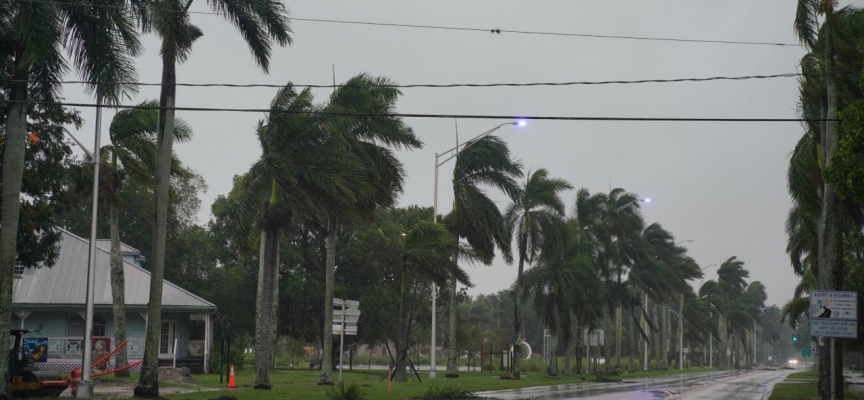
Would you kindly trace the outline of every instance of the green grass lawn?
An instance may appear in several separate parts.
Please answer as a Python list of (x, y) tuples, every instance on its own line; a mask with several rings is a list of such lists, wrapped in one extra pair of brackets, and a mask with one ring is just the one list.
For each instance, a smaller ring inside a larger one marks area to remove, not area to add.
[[(552, 378), (541, 372), (527, 372), (522, 374), (522, 380), (517, 381), (500, 379), (500, 373), (462, 372), (459, 379), (441, 379), (434, 381), (427, 380), (428, 373), (420, 373), (422, 383), (414, 381), (391, 383), (391, 390), (387, 392), (387, 382), (380, 380), (385, 371), (356, 371), (351, 372), (345, 371), (342, 376), (346, 383), (357, 383), (367, 394), (369, 399), (395, 400), (416, 397), (426, 392), (431, 385), (451, 385), (460, 389), (474, 392), (492, 390), (512, 389), (525, 387), (571, 383), (582, 383), (595, 377), (578, 375)], [(215, 399), (224, 395), (234, 396), (239, 399), (326, 399), (327, 386), (317, 386), (318, 372), (306, 370), (274, 370), (270, 378), (275, 388), (268, 390), (255, 390), (250, 387), (254, 384), (254, 372), (250, 367), (235, 373), (238, 389), (232, 392), (225, 390), (214, 391), (206, 390), (196, 392), (164, 396), (170, 399)], [(220, 385), (218, 375), (196, 375), (192, 377), (201, 384), (204, 389), (225, 387), (226, 383)], [(677, 374), (678, 370), (625, 373), (619, 377), (623, 379), (660, 375)], [(692, 369), (687, 372), (698, 372), (711, 370), (710, 369)]]
[[(816, 375), (814, 371), (792, 373), (787, 378), (796, 379), (815, 379), (811, 382), (797, 382), (779, 383), (775, 385), (769, 400), (820, 400), (818, 393)], [(856, 395), (848, 390), (848, 385), (845, 385), (845, 399), (859, 399)]]

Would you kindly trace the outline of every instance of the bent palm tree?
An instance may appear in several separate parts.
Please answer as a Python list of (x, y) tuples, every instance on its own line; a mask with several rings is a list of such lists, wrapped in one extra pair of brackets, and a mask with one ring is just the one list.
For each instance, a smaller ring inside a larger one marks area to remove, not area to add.
[(298, 93), (290, 83), (279, 91), (271, 104), (270, 113), (266, 122), (260, 122), (257, 131), (262, 150), (262, 156), (239, 181), (235, 189), (240, 216), (236, 217), (238, 242), (248, 244), (254, 227), (260, 228), (260, 256), (256, 321), (256, 388), (271, 388), (269, 373), (272, 368), (278, 299), (278, 246), (281, 232), (290, 227), (294, 219), (305, 219), (324, 216), (320, 204), (332, 204), (335, 199), (354, 200), (354, 194), (349, 182), (360, 177), (351, 173), (358, 165), (352, 157), (336, 153), (345, 148), (337, 136), (327, 134), (323, 120), (317, 112), (321, 109), (314, 106), (311, 92), (308, 88)]
[[(362, 177), (351, 182), (356, 201), (346, 202), (336, 198), (337, 204), (326, 204), (328, 219), (325, 276), (324, 310), (332, 310), (336, 249), (337, 221), (350, 222), (370, 219), (376, 208), (391, 206), (403, 189), (405, 174), (402, 164), (393, 152), (392, 148), (408, 150), (422, 147), (422, 143), (400, 117), (377, 116), (381, 114), (392, 114), (395, 110), (396, 102), (401, 93), (390, 79), (383, 77), (372, 77), (366, 74), (360, 74), (349, 80), (332, 94), (326, 110), (333, 113), (378, 114), (374, 116), (331, 116), (327, 121), (327, 127), (330, 133), (340, 136), (351, 154), (359, 160), (357, 173)], [(325, 311), (324, 326), (322, 371), (319, 384), (332, 384), (333, 351), (332, 328), (332, 313)]]
[(408, 340), (409, 333), (408, 328), (407, 304), (408, 294), (407, 286), (409, 281), (421, 279), (434, 281), (438, 284), (444, 285), (450, 279), (454, 279), (465, 285), (471, 285), (468, 275), (455, 264), (448, 262), (454, 252), (459, 252), (458, 246), (444, 225), (427, 221), (421, 220), (415, 222), (403, 235), (403, 251), (401, 260), (400, 293), (400, 300), (398, 321), (399, 327), (399, 336), (397, 340), (397, 357), (400, 361), (397, 365), (394, 380), (403, 382), (407, 380), (405, 372), (406, 361), (401, 358), (407, 354), (409, 345)]
[[(140, 378), (134, 392), (136, 396), (151, 397), (159, 395), (158, 378), (158, 363), (159, 331), (161, 327), (161, 306), (166, 244), (169, 181), (175, 123), (176, 83), (176, 65), (188, 58), (193, 44), (203, 33), (199, 28), (191, 23), (189, 12), (193, 0), (132, 0), (133, 8), (138, 12), (139, 22), (145, 33), (154, 30), (161, 40), (162, 74), (155, 168), (154, 201), (155, 214), (152, 244), (150, 295), (144, 361)], [(267, 73), (273, 41), (284, 46), (291, 42), (289, 23), (284, 5), (273, 1), (233, 0), (209, 0), (208, 4), (213, 11), (229, 19), (238, 29), (246, 41), (257, 64)]]
[[(456, 241), (465, 239), (478, 260), (488, 265), (492, 262), (496, 247), (501, 248), (506, 262), (512, 262), (510, 255), (510, 244), (507, 239), (501, 213), (497, 206), (483, 190), (481, 186), (490, 186), (500, 190), (512, 198), (516, 197), (520, 190), (515, 179), (522, 176), (521, 163), (511, 158), (509, 149), (501, 139), (494, 136), (487, 136), (473, 142), (457, 155), (453, 176), (454, 202), (453, 209), (446, 219), (446, 225)], [(451, 280), (448, 292), (450, 321), (449, 325), (447, 377), (458, 377), (457, 331), (458, 319), (456, 293), (457, 281)], [(452, 263), (457, 263), (458, 256), (455, 252)]]
[[(508, 208), (504, 216), (506, 233), (509, 238), (514, 236), (517, 243), (518, 261), (517, 276), (514, 287), (514, 344), (522, 340), (522, 323), (523, 313), (521, 299), (523, 273), (526, 262), (533, 263), (545, 248), (552, 247), (563, 234), (565, 206), (558, 193), (573, 187), (564, 180), (550, 178), (547, 170), (541, 168), (529, 175), (524, 186)], [(520, 346), (514, 346), (513, 375), (514, 379), (520, 379)]]
[[(109, 129), (110, 144), (102, 148), (103, 158), (111, 160), (106, 167), (109, 177), (106, 186), (108, 190), (107, 197), (109, 208), (110, 246), (110, 270), (112, 295), (114, 335), (116, 342), (120, 343), (126, 340), (125, 319), (125, 281), (120, 242), (119, 216), (122, 208), (119, 195), (124, 181), (128, 180), (143, 183), (150, 183), (153, 179), (153, 160), (155, 152), (155, 133), (158, 127), (158, 112), (153, 109), (158, 103), (154, 101), (145, 101), (138, 105), (144, 108), (120, 110), (114, 117)], [(174, 135), (174, 141), (183, 142), (191, 138), (192, 130), (184, 121), (178, 119)], [(184, 168), (175, 156), (172, 161), (172, 174), (176, 176), (187, 176), (192, 174)], [(128, 365), (127, 350), (124, 346), (116, 352), (116, 365)], [(129, 376), (128, 370), (116, 373), (117, 376)]]
[[(71, 2), (59, 0), (48, 0), (35, 2), (3, 2), (0, 20), (0, 58), (13, 61), (9, 86), (8, 106), (5, 112), (5, 145), (3, 153), (3, 177), (2, 200), (0, 204), (0, 309), (0, 315), (11, 315), (13, 269), (16, 262), (21, 189), (24, 169), (25, 147), (29, 91), (37, 91), (45, 102), (59, 102), (62, 77), (70, 69), (62, 50), (67, 50), (73, 59), (76, 72), (88, 83), (85, 88), (88, 93), (96, 92), (98, 97), (109, 103), (116, 103), (132, 87), (115, 82), (132, 82), (137, 79), (131, 58), (139, 53), (141, 47), (125, 7), (118, 7), (114, 1), (98, 0), (83, 2)], [(11, 397), (7, 379), (0, 379), (0, 397)], [(0, 377), (9, 374), (8, 358), (0, 356)], [(9, 318), (3, 317), (0, 321), (0, 333), (9, 329)], [(8, 348), (8, 336), (0, 334), (0, 348)], [(98, 86), (94, 82), (106, 82)]]

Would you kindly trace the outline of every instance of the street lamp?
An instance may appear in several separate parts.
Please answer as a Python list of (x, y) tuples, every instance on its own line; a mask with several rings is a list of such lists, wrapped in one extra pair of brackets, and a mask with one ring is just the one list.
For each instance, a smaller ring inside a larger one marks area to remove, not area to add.
[[(524, 119), (519, 121), (503, 123), (467, 141), (441, 153), (435, 153), (434, 179), (433, 222), (437, 223), (438, 207), (438, 183), (439, 167), (448, 161), (458, 156), (459, 151), (467, 148), (476, 143), (481, 139), (491, 134), (504, 126), (510, 125), (523, 127), (528, 124)], [(429, 376), (431, 380), (437, 378), (436, 349), (436, 325), (437, 309), (436, 305), (437, 299), (437, 292), (435, 283), (432, 283), (432, 307), (431, 330), (430, 369)], [(440, 157), (449, 153), (454, 153), (441, 162)]]
[(101, 97), (97, 95), (97, 100), (94, 147), (92, 152), (87, 150), (77, 138), (63, 126), (53, 125), (40, 125), (46, 127), (63, 129), (90, 157), (94, 164), (93, 177), (93, 189), (91, 207), (91, 230), (88, 257), (88, 261), (85, 308), (85, 334), (82, 359), (82, 375), (77, 398), (86, 399), (93, 398), (93, 387), (91, 379), (92, 371), (90, 367), (92, 363), (92, 346), (94, 311), (95, 274), (95, 261), (97, 234), (99, 176), (100, 172), (100, 146), (102, 111), (101, 105), (102, 101)]

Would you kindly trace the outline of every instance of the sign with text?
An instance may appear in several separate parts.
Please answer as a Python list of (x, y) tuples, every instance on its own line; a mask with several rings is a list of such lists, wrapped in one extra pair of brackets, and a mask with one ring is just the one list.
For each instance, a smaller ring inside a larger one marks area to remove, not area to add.
[[(605, 345), (605, 337), (604, 330), (600, 329), (589, 332), (583, 331), (583, 343), (592, 346), (601, 346)], [(588, 339), (590, 334), (590, 340)]]
[(27, 337), (23, 338), (22, 349), (25, 357), (35, 362), (47, 362), (48, 348), (48, 338), (38, 338)]
[(853, 320), (827, 319), (811, 319), (810, 324), (811, 334), (815, 336), (841, 338), (857, 338), (858, 329), (857, 328), (857, 321)]
[(858, 315), (857, 306), (857, 293), (846, 291), (813, 291), (810, 295), (810, 315), (811, 319), (836, 319), (857, 320)]
[(811, 350), (809, 349), (802, 349), (802, 357), (811, 357)]

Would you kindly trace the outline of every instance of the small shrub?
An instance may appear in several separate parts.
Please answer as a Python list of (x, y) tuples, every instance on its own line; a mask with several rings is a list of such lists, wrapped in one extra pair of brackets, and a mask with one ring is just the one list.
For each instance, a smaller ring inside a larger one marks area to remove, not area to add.
[(439, 384), (428, 387), (426, 393), (414, 399), (415, 400), (437, 400), (460, 399), (479, 399), (480, 397), (473, 392), (458, 388), (448, 384), (449, 385), (442, 386)]
[(363, 400), (367, 399), (367, 394), (360, 386), (355, 383), (351, 383), (346, 385), (344, 381), (328, 388), (324, 395), (330, 400)]
[[(248, 355), (244, 353), (244, 347), (239, 342), (237, 346), (233, 341), (232, 343), (230, 355), (231, 355), (230, 363), (234, 365), (236, 370), (243, 370), (245, 362)], [(217, 345), (209, 355), (209, 372), (217, 374), (219, 373), (219, 365), (221, 357), (221, 348)], [(230, 364), (223, 371), (227, 374), (230, 369)]]

